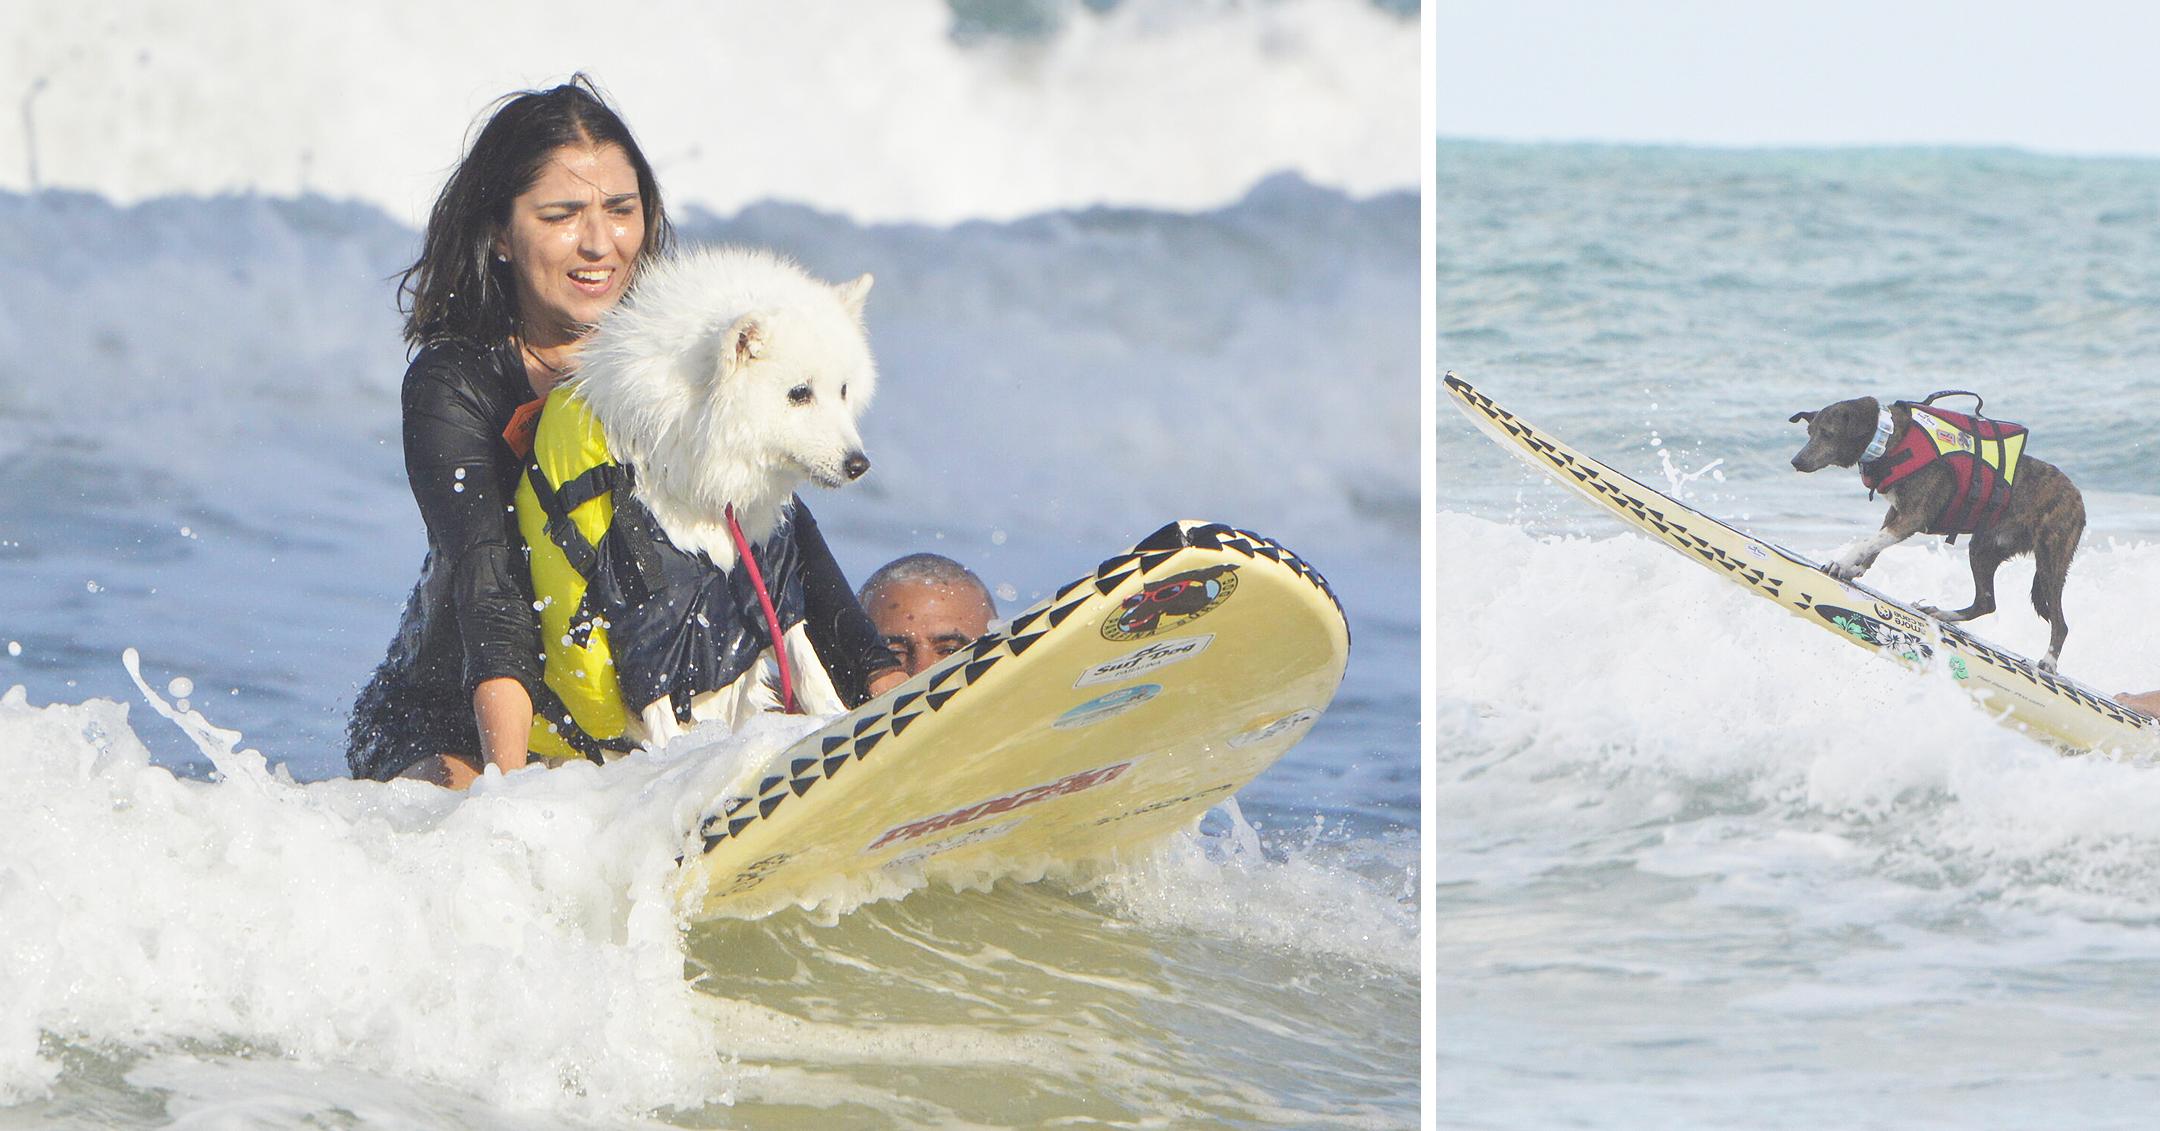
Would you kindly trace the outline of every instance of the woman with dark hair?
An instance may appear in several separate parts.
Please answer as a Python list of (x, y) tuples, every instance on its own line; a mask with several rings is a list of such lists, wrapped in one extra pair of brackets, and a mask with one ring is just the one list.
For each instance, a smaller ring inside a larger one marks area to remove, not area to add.
[(523, 549), (509, 506), (523, 464), (504, 437), (518, 408), (545, 395), (572, 366), (580, 340), (625, 293), (637, 268), (665, 251), (673, 238), (651, 168), (622, 121), (581, 74), (562, 86), (507, 96), (488, 118), (432, 207), (419, 258), (402, 274), (399, 291), (411, 359), (401, 393), (407, 475), (428, 532), (428, 555), (387, 656), (354, 705), (348, 729), (348, 762), (356, 778), (411, 776), (462, 789), (489, 764), (509, 770), (524, 766), (542, 653)]

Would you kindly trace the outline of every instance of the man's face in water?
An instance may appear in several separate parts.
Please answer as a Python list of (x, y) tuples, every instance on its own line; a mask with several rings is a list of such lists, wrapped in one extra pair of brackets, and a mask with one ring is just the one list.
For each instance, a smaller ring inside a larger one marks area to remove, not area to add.
[(994, 613), (984, 595), (972, 585), (897, 580), (883, 584), (866, 596), (865, 609), (888, 647), (911, 677), (973, 642), (985, 633)]

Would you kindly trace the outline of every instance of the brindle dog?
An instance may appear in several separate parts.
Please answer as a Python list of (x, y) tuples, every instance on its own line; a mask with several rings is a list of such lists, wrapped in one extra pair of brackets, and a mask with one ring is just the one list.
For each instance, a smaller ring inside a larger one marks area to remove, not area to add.
[[(1946, 622), (1963, 622), (1995, 611), (1994, 576), (2002, 561), (2019, 554), (2033, 553), (2037, 565), (2031, 595), (2035, 611), (2052, 626), (2049, 649), (2039, 667), (2053, 672), (2068, 632), (2061, 602), (2066, 573), (2086, 525), (2082, 494), (2061, 470), (2027, 455), (2019, 461), (2008, 507), (1991, 529), (1971, 535), (1968, 553), (1975, 590), (1971, 605), (1952, 613), (1922, 605), (1923, 610)], [(1910, 537), (1934, 529), (1957, 492), (1955, 472), (1944, 461), (1937, 460), (1885, 491), (1892, 505), (1880, 530), (1825, 567), (1832, 576), (1847, 581), (1864, 573), (1883, 550)], [(1860, 463), (1876, 433), (1881, 404), (1873, 397), (1859, 397), (1793, 415), (1791, 421), (1808, 423), (1809, 441), (1790, 461), (1796, 470), (1807, 474), (1827, 466), (1854, 467)], [(1895, 404), (1889, 410), (1895, 426), (1888, 445), (1893, 449), (1913, 424), (1910, 409)]]

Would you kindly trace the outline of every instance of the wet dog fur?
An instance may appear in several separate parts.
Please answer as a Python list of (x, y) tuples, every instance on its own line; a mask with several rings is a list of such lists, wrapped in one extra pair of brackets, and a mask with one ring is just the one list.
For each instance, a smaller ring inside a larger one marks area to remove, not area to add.
[[(1994, 576), (2003, 561), (2020, 554), (2033, 554), (2036, 565), (2031, 597), (2036, 612), (2051, 625), (2049, 650), (2038, 666), (2054, 671), (2068, 631), (2061, 602), (2067, 571), (2086, 525), (2082, 494), (2060, 469), (2028, 455), (2020, 458), (2010, 502), (2000, 520), (1986, 532), (1969, 535), (1968, 553), (1975, 593), (1968, 607), (1951, 613), (1922, 605), (1922, 609), (1946, 623), (1967, 621), (1996, 611)], [(1878, 533), (1854, 545), (1824, 569), (1843, 581), (1863, 575), (1883, 550), (1934, 526), (1956, 494), (1956, 475), (1946, 463), (1937, 460), (1885, 492), (1892, 505)], [(1874, 436), (1881, 405), (1874, 397), (1858, 397), (1792, 415), (1791, 421), (1808, 424), (1808, 441), (1790, 461), (1796, 470), (1807, 474), (1828, 466), (1856, 467)], [(1909, 408), (1893, 405), (1890, 410), (1896, 428), (1889, 442), (1893, 448), (1913, 425)]]
[(837, 488), (869, 470), (857, 421), (875, 393), (877, 375), (861, 315), (872, 276), (834, 285), (818, 280), (790, 260), (760, 249), (716, 247), (686, 251), (644, 268), (627, 300), (604, 318), (580, 353), (576, 387), (604, 429), (611, 454), (637, 471), (636, 491), (668, 540), (689, 553), (704, 552), (722, 569), (732, 568), (737, 554), (725, 524), (731, 509), (750, 543), (761, 543), (778, 525), (789, 498), (806, 481)]

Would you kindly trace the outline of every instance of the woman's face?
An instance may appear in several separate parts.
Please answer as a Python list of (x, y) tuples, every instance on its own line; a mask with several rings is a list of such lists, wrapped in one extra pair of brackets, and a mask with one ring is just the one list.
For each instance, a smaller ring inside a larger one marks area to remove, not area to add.
[(529, 345), (553, 346), (578, 338), (623, 296), (645, 234), (645, 213), (635, 170), (620, 146), (565, 146), (551, 153), (533, 184), (513, 201), (507, 226), (497, 238), (496, 253), (509, 259), (521, 329)]

